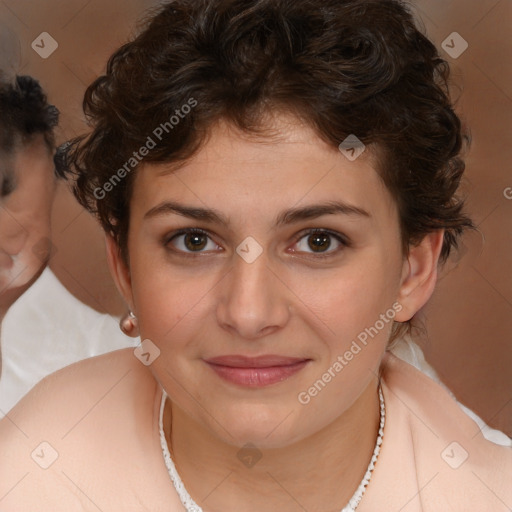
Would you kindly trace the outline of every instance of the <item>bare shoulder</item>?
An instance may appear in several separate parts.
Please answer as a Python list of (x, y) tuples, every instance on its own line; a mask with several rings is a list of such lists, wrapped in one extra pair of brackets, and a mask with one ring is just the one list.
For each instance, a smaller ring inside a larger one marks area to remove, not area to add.
[[(432, 510), (481, 510), (506, 511), (512, 502), (512, 488), (510, 484), (512, 476), (512, 449), (494, 444), (486, 439), (473, 419), (466, 415), (446, 389), (415, 368), (392, 355), (386, 355), (382, 374), (386, 401), (387, 435), (388, 446), (394, 446), (394, 452), (402, 450), (402, 460), (414, 460), (414, 469), (420, 481), (430, 482), (421, 489), (422, 504), (433, 505)], [(382, 455), (389, 456), (388, 447), (383, 443)]]
[(3, 432), (15, 426), (15, 430), (24, 430), (29, 436), (34, 428), (40, 433), (45, 431), (63, 433), (64, 428), (71, 428), (75, 426), (72, 422), (81, 418), (80, 414), (112, 396), (127, 390), (130, 384), (139, 386), (145, 382), (152, 384), (152, 378), (148, 371), (133, 355), (133, 350), (128, 348), (89, 358), (70, 365), (49, 375), (40, 381), (28, 394), (24, 396), (0, 423)]
[[(133, 349), (123, 349), (75, 363), (44, 378), (0, 421), (0, 510), (27, 510), (42, 503), (58, 503), (59, 510), (95, 510), (91, 496), (96, 494), (101, 499), (96, 488), (103, 472), (116, 471), (121, 476), (132, 445), (126, 440), (137, 435), (148, 435), (152, 428), (156, 383), (149, 370), (133, 355)], [(122, 448), (122, 458), (111, 457), (111, 453), (118, 454)]]

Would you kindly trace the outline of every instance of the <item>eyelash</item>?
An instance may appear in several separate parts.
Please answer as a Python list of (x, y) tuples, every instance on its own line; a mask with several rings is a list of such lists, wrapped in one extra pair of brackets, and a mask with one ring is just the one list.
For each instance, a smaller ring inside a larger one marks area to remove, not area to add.
[[(347, 238), (340, 234), (326, 229), (315, 228), (301, 232), (295, 239), (294, 245), (304, 238), (313, 235), (318, 234), (329, 235), (341, 244), (337, 249), (329, 251), (325, 253), (307, 253), (309, 255), (319, 259), (331, 257), (339, 253), (343, 248), (347, 248), (351, 246), (350, 242)], [(211, 239), (210, 234), (206, 231), (200, 228), (185, 228), (164, 237), (162, 244), (167, 248), (169, 248), (169, 243), (180, 236), (192, 233), (204, 235)], [(170, 250), (183, 256), (192, 258), (201, 257), (205, 253), (201, 251), (193, 252), (188, 252), (177, 249), (168, 249)]]

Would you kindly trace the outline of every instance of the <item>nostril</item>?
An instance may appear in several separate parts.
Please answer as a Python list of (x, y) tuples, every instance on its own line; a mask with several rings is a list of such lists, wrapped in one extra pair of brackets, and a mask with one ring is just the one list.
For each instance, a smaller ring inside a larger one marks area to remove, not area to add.
[(14, 262), (11, 256), (4, 251), (0, 249), (0, 269), (11, 269), (14, 264)]

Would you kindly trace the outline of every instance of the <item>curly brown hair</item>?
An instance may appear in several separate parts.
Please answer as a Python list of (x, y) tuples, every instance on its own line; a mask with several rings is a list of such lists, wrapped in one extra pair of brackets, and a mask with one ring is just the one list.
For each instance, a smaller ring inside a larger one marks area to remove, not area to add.
[(151, 15), (139, 34), (112, 55), (105, 74), (88, 87), (83, 107), (93, 132), (73, 140), (67, 149), (67, 170), (75, 175), (74, 193), (81, 204), (97, 215), (104, 229), (117, 241), (122, 255), (128, 263), (127, 242), (131, 192), (137, 166), (138, 150), (151, 144), (151, 151), (144, 151), (144, 163), (185, 161), (198, 150), (214, 123), (223, 118), (247, 133), (265, 134), (265, 114), (276, 109), (293, 114), (311, 126), (321, 138), (336, 148), (351, 133), (378, 151), (378, 172), (398, 205), (404, 253), (431, 231), (446, 229), (440, 260), (444, 263), (465, 228), (475, 227), (463, 210), (463, 200), (455, 196), (465, 167), (460, 154), (465, 140), (459, 118), (455, 114), (449, 92), (449, 66), (426, 36), (416, 26), (411, 9), (399, 0), (173, 0)]
[(45, 143), (50, 151), (55, 150), (55, 143), (54, 128), (58, 125), (59, 112), (55, 106), (48, 104), (46, 95), (37, 80), (30, 76), (16, 76), (13, 81), (7, 79), (0, 71), (0, 150), (8, 154), (31, 142), (36, 135), (42, 135)]

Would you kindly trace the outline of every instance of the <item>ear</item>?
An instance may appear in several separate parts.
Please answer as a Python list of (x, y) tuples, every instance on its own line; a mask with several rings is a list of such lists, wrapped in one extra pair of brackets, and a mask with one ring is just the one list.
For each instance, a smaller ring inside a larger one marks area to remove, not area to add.
[(109, 235), (105, 234), (106, 252), (108, 265), (112, 276), (117, 288), (127, 304), (130, 310), (134, 312), (134, 305), (130, 272), (128, 267), (121, 256), (119, 247), (115, 240)]
[(408, 255), (403, 264), (401, 283), (397, 300), (402, 306), (402, 310), (396, 314), (395, 321), (404, 322), (410, 320), (426, 303), (430, 298), (434, 290), (437, 281), (438, 269), (438, 263), (444, 239), (444, 229), (427, 234), (418, 245), (410, 246)]

